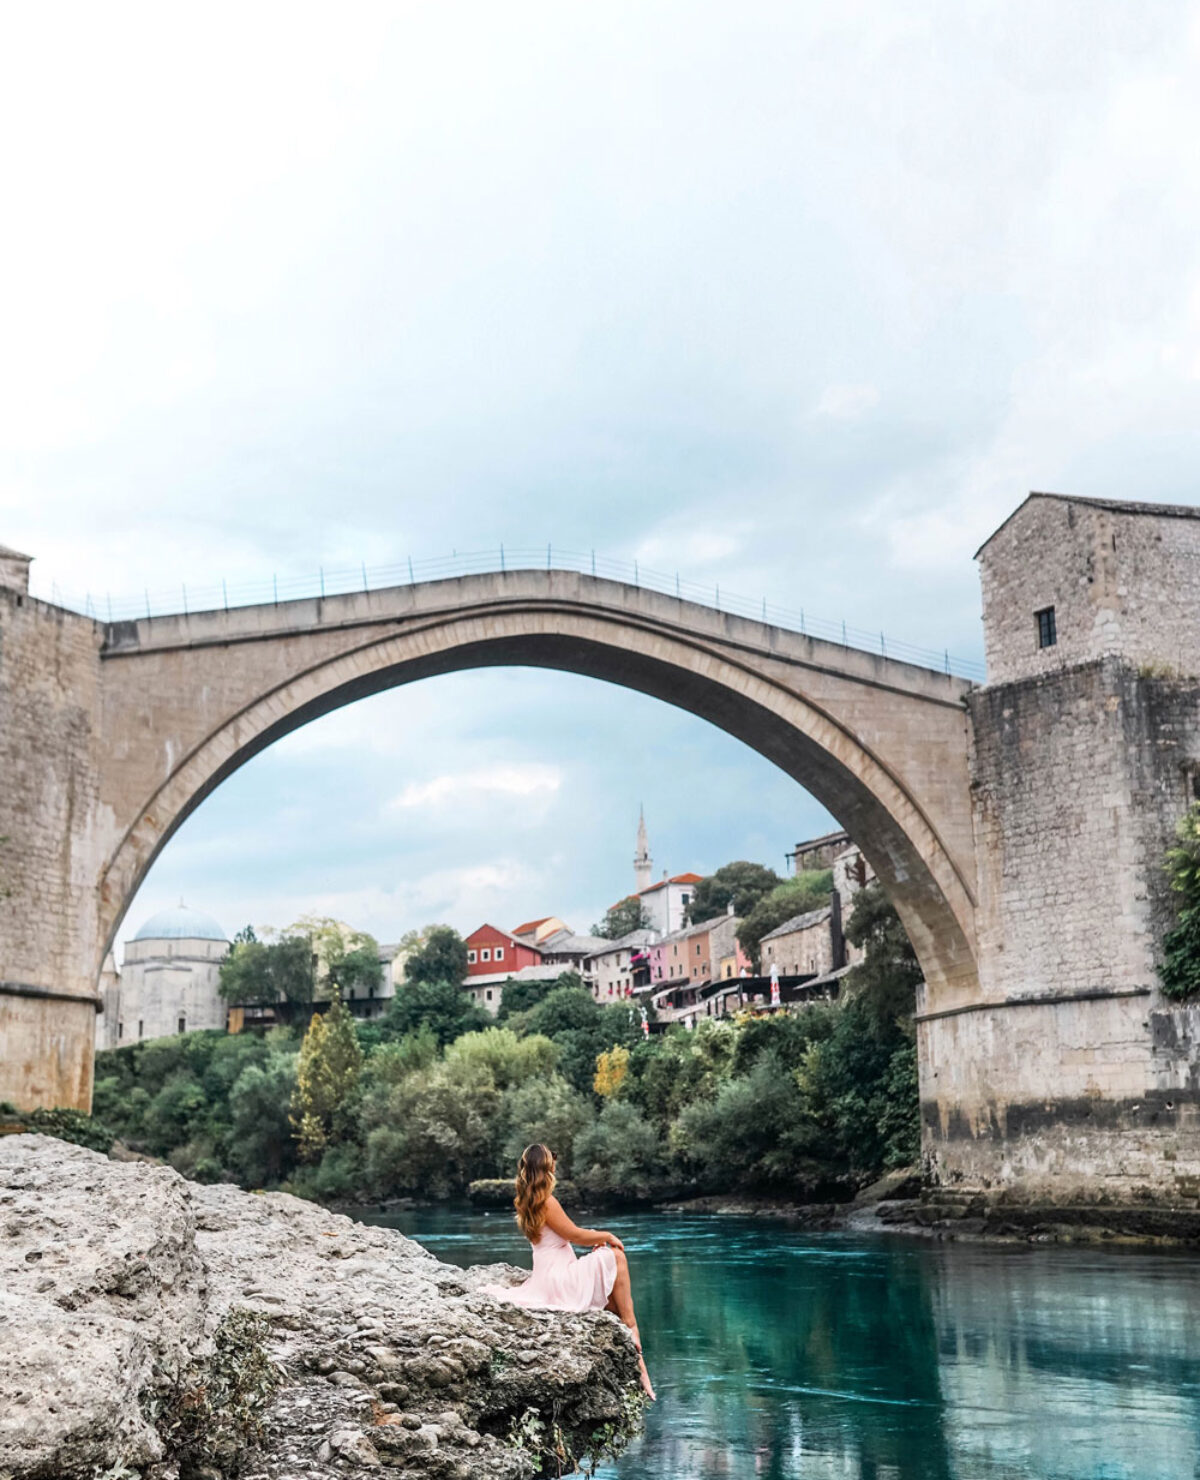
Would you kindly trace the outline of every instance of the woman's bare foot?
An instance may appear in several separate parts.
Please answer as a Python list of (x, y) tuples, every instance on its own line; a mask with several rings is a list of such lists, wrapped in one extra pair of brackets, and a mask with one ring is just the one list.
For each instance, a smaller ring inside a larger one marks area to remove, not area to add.
[(656, 1393), (650, 1381), (648, 1373), (643, 1357), (640, 1334), (636, 1325), (631, 1325), (629, 1329), (638, 1354), (641, 1386), (644, 1392), (651, 1401), (656, 1401)]

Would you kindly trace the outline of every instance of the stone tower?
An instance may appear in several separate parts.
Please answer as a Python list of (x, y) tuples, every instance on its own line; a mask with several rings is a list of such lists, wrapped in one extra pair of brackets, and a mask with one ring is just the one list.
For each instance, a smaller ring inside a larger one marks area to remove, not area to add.
[(652, 882), (652, 860), (649, 852), (647, 835), (644, 818), (644, 810), (640, 808), (634, 864), (635, 876), (635, 893), (640, 893), (649, 888)]

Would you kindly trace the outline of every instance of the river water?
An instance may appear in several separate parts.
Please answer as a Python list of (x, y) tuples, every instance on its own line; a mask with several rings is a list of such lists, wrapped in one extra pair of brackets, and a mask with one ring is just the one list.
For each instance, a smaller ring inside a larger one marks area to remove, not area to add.
[[(627, 1243), (645, 1353), (660, 1399), (649, 1411), (646, 1433), (615, 1463), (597, 1472), (611, 1480), (989, 1480), (1196, 1480), (1200, 1475), (1200, 1260), (1179, 1256), (1043, 1247), (995, 1247), (795, 1232), (770, 1220), (643, 1214), (606, 1220)], [(528, 1267), (529, 1251), (506, 1214), (433, 1209), (368, 1220), (399, 1228), (448, 1262), (464, 1265), (505, 1260)]]

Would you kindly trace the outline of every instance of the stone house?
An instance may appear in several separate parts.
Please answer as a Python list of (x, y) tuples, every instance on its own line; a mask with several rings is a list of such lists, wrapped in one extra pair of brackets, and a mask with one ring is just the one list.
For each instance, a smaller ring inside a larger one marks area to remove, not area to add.
[(825, 906), (791, 918), (763, 937), (761, 943), (762, 976), (770, 976), (773, 967), (777, 968), (780, 976), (822, 976), (836, 969), (843, 962), (835, 962), (834, 935), (832, 924), (834, 911), (832, 906)]
[(595, 999), (602, 1002), (614, 1001), (632, 995), (636, 979), (649, 973), (641, 970), (643, 962), (648, 963), (650, 949), (656, 940), (655, 931), (639, 929), (611, 942), (584, 960), (583, 974)]

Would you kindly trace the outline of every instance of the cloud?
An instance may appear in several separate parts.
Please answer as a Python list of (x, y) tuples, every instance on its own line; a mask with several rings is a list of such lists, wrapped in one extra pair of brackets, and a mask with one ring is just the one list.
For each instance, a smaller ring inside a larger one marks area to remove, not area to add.
[(528, 798), (538, 794), (553, 794), (559, 790), (562, 780), (561, 773), (557, 768), (535, 764), (519, 766), (497, 766), (464, 773), (440, 775), (424, 782), (411, 782), (387, 804), (392, 809), (439, 806), (449, 803), (460, 804), (473, 796), (490, 795)]
[(823, 391), (813, 410), (813, 416), (836, 420), (857, 420), (879, 403), (880, 394), (876, 386), (869, 384), (831, 384)]

